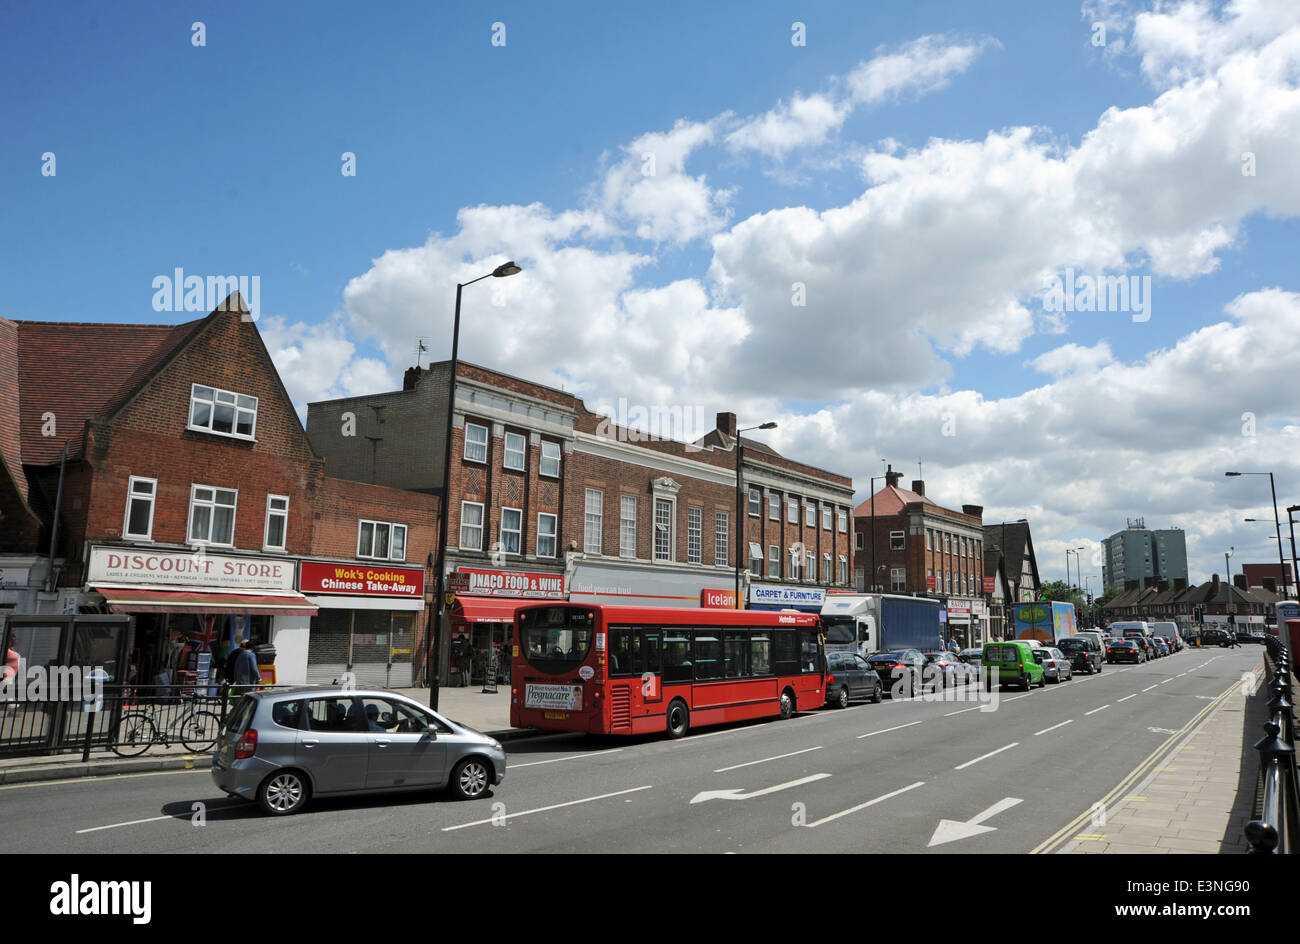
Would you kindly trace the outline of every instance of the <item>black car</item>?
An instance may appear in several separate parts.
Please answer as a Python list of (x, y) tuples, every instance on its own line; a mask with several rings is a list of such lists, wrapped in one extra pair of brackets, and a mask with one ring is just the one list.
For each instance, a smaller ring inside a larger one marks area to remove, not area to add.
[(1201, 631), (1201, 642), (1202, 646), (1211, 646), (1215, 645), (1228, 648), (1231, 644), (1226, 631), (1217, 629), (1206, 629)]
[(826, 702), (845, 709), (853, 698), (866, 698), (875, 703), (881, 703), (884, 687), (878, 674), (864, 658), (852, 652), (833, 651), (827, 653)]
[(1072, 667), (1077, 671), (1084, 672), (1090, 675), (1101, 671), (1104, 658), (1101, 648), (1093, 637), (1066, 637), (1058, 640), (1057, 647), (1065, 656), (1071, 660)]
[(1125, 640), (1112, 640), (1107, 647), (1107, 662), (1114, 663), (1124, 661), (1130, 661), (1138, 665), (1148, 660), (1145, 649), (1137, 640), (1131, 639)]
[[(909, 695), (921, 689), (925, 659), (917, 648), (876, 653), (867, 659), (868, 663), (878, 675), (882, 684), (893, 694)], [(900, 686), (896, 691), (895, 685)]]

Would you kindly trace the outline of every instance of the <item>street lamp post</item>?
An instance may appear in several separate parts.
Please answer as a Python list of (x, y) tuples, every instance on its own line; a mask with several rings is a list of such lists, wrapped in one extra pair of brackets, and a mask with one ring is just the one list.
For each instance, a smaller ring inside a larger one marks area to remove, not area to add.
[(499, 266), (491, 272), (465, 283), (457, 283), (454, 317), (453, 335), (445, 429), (439, 540), (437, 545), (436, 624), (428, 629), (430, 637), (426, 645), (430, 686), (429, 707), (436, 711), (439, 705), (441, 642), (446, 605), (446, 557), (450, 488), (450, 464), (456, 380), (462, 288), (489, 277), (505, 277), (517, 274), (522, 268), (511, 261)]
[(757, 429), (772, 429), (777, 428), (777, 422), (768, 422), (763, 424), (742, 429), (738, 429), (736, 435), (736, 490), (737, 494), (736, 511), (737, 516), (736, 529), (735, 595), (734, 600), (735, 609), (742, 609), (740, 593), (740, 580), (742, 553), (744, 545), (742, 501), (743, 485), (742, 481), (743, 443), (740, 434), (746, 431)]
[[(1294, 523), (1293, 513), (1300, 510), (1300, 505), (1293, 505), (1287, 507), (1288, 518), (1292, 550), (1293, 575), (1300, 581), (1300, 561), (1297, 561), (1297, 551), (1294, 530)], [(1298, 587), (1296, 596), (1300, 599), (1300, 587)]]
[(1235, 546), (1231, 546), (1225, 553), (1226, 591), (1226, 613), (1231, 616), (1235, 611), (1233, 600), (1231, 575), (1229, 559), (1235, 551)]
[(1279, 563), (1283, 571), (1283, 599), (1290, 596), (1290, 583), (1284, 562), (1280, 530), (1280, 524), (1273, 473), (1269, 472), (1225, 472), (1225, 477), (1238, 477), (1244, 475), (1265, 475), (1269, 476), (1275, 521), (1275, 528), (1278, 544)]

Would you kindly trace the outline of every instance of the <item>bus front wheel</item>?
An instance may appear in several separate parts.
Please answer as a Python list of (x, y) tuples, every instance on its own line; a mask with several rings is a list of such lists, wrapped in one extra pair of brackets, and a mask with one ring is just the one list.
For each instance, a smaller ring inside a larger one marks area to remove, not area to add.
[(796, 703), (793, 695), (791, 691), (787, 689), (782, 694), (780, 700), (780, 719), (786, 720), (792, 717), (795, 713)]
[(675, 700), (669, 705), (667, 727), (669, 737), (675, 739), (683, 737), (689, 728), (689, 714), (686, 704), (680, 700)]

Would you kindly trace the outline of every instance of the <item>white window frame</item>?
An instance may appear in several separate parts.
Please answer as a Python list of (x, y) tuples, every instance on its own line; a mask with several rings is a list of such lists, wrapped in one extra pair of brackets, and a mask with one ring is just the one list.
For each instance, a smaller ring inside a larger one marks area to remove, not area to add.
[[(523, 509), (502, 506), (499, 527), (499, 541), (503, 553), (508, 555), (521, 556), (523, 552), (522, 536), (523, 514)], [(518, 528), (514, 529), (506, 529), (506, 518), (508, 511), (517, 514)], [(516, 550), (510, 550), (506, 540), (506, 534), (513, 534), (515, 538)]]
[(767, 566), (769, 578), (775, 577), (779, 577), (780, 559), (780, 548), (776, 545), (769, 545)]
[[(536, 556), (546, 558), (556, 558), (558, 543), (558, 516), (553, 513), (538, 513), (537, 522)], [(551, 525), (550, 534), (546, 533), (543, 528), (543, 519), (550, 519)], [(543, 539), (550, 540), (550, 553), (543, 550)]]
[(832, 510), (829, 508), (823, 508), (823, 530), (832, 530)]
[[(479, 464), (487, 464), (490, 429), (487, 426), (466, 421), (464, 425), (463, 460)], [(471, 445), (482, 448), (483, 454), (481, 458), (469, 455)], [(481, 430), (484, 435), (481, 442), (471, 438), (470, 430)]]
[(842, 585), (848, 583), (848, 558), (844, 555), (839, 555), (838, 559), (839, 567), (838, 583)]
[[(504, 437), (503, 462), (503, 469), (522, 471), (526, 470), (526, 456), (527, 440), (523, 434), (509, 432), (505, 432)], [(518, 456), (518, 465), (511, 465), (511, 456)], [(511, 445), (512, 439), (518, 440), (518, 448), (512, 449)]]
[[(652, 560), (659, 562), (673, 562), (675, 558), (675, 499), (656, 495), (653, 500), (652, 537)], [(660, 522), (660, 504), (667, 506), (668, 511), (666, 524)], [(661, 555), (660, 548), (660, 534), (666, 534), (665, 543), (666, 554)]]
[(832, 576), (832, 555), (829, 553), (823, 553), (823, 575), (822, 573), (823, 582), (829, 584), (833, 583)]
[(762, 511), (762, 496), (761, 489), (754, 487), (750, 487), (748, 499), (748, 514), (752, 517), (761, 517)]
[[(636, 558), (638, 503), (637, 495), (622, 494), (620, 498), (620, 545), (619, 556), (625, 558)], [(631, 514), (629, 518), (628, 512), (630, 507)]]
[(729, 565), (730, 543), (730, 521), (729, 512), (715, 511), (715, 566), (724, 567)]
[[(259, 402), (258, 397), (205, 384), (192, 383), (186, 429), (248, 441), (255, 441), (258, 406)], [(228, 432), (216, 430), (214, 426), (218, 402), (223, 406), (231, 407), (234, 411), (232, 430)], [(195, 403), (207, 403), (210, 407), (208, 426), (203, 426), (193, 423)], [(240, 413), (252, 413), (251, 431), (246, 435), (238, 431)], [(212, 391), (212, 399), (201, 398), (198, 394), (199, 388)], [(240, 398), (254, 401), (251, 408), (239, 403)], [(235, 398), (233, 403), (221, 402), (221, 395)]]
[(798, 579), (800, 572), (803, 568), (803, 560), (796, 545), (789, 548), (790, 567), (787, 576), (791, 579)]
[(816, 528), (816, 509), (814, 505), (810, 504), (805, 506), (805, 527)]
[(779, 495), (771, 493), (768, 497), (769, 520), (780, 520), (780, 510), (781, 500)]
[[(458, 546), (461, 550), (482, 550), (486, 516), (484, 503), (476, 502), (462, 501), (460, 510)], [(466, 507), (478, 508), (479, 512), (479, 520), (477, 524), (466, 524)], [(465, 544), (466, 528), (478, 531), (478, 542), (474, 544)]]
[[(584, 503), (584, 553), (602, 555), (603, 507), (603, 490), (590, 488), (586, 488)], [(593, 512), (593, 497), (596, 510)]]
[[(128, 491), (122, 534), (125, 539), (131, 539), (152, 541), (152, 528), (157, 500), (157, 479), (134, 476), (129, 476)], [(150, 488), (147, 498), (149, 507), (147, 530), (142, 534), (129, 532), (133, 500), (142, 499), (146, 496), (138, 495), (135, 491), (136, 483), (147, 483)]]
[(797, 499), (787, 499), (787, 523), (798, 524), (799, 516), (799, 503)]
[[(187, 524), (187, 543), (226, 547), (234, 547), (238, 498), (238, 490), (199, 484), (192, 484)], [(217, 508), (231, 508), (230, 542), (210, 540)], [(194, 529), (194, 510), (199, 504), (212, 510), (209, 519), (208, 538), (196, 538), (193, 533)], [(216, 497), (218, 492), (231, 492), (235, 497), (233, 505), (217, 504)], [(206, 489), (213, 493), (213, 499), (200, 502), (195, 496), (198, 489)]]
[[(357, 537), (357, 558), (362, 559), (404, 562), (406, 558), (407, 537), (408, 531), (407, 526), (403, 524), (367, 519), (359, 519)], [(386, 555), (381, 556), (373, 552), (376, 535), (380, 526), (388, 529), (388, 550)], [(372, 525), (372, 554), (363, 554), (361, 548), (361, 537), (366, 525)], [(396, 551), (397, 543), (396, 536), (399, 530), (402, 535), (400, 556)]]
[[(290, 501), (289, 496), (282, 495), (268, 494), (267, 498), (266, 519), (264, 529), (264, 540), (263, 549), (285, 551), (287, 547), (288, 512)], [(284, 539), (281, 544), (274, 545), (269, 541), (272, 516), (281, 516), (284, 522), (282, 533)], [(272, 508), (272, 502), (276, 500), (282, 500), (285, 506), (281, 509)]]
[(933, 538), (934, 534), (933, 529), (926, 529), (926, 550), (929, 551), (933, 550)]
[(811, 550), (805, 550), (805, 574), (804, 579), (811, 581), (816, 581), (816, 558), (815, 551)]
[(847, 528), (848, 516), (846, 512), (842, 511), (837, 513), (838, 529), (838, 533), (847, 533)]
[(906, 567), (891, 567), (890, 571), (891, 591), (895, 593), (903, 592), (906, 588)]
[(861, 550), (865, 549), (865, 534), (862, 532), (855, 532), (855, 550)]
[[(562, 451), (560, 444), (549, 440), (541, 439), (540, 445), (539, 476), (560, 478)], [(549, 462), (554, 464), (554, 471), (547, 471)], [(549, 454), (553, 450), (554, 455)]]
[[(890, 551), (906, 550), (906, 531), (890, 531), (889, 535), (890, 545)], [(898, 542), (898, 546), (894, 546), (896, 538)]]
[(688, 506), (688, 529), (687, 562), (694, 564), (702, 564), (703, 550), (703, 506)]

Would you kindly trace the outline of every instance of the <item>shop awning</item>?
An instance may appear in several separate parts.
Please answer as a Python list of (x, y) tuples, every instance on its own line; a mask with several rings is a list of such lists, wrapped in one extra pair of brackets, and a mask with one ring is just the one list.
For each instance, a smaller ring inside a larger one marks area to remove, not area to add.
[(541, 600), (510, 598), (477, 598), (458, 595), (451, 612), (451, 620), (473, 623), (512, 623), (517, 606), (546, 602)]
[(215, 588), (192, 588), (167, 590), (150, 587), (135, 587), (91, 586), (92, 590), (104, 596), (111, 613), (232, 613), (256, 615), (292, 615), (311, 616), (317, 613), (317, 606), (298, 593), (269, 591), (257, 593), (232, 592)]

